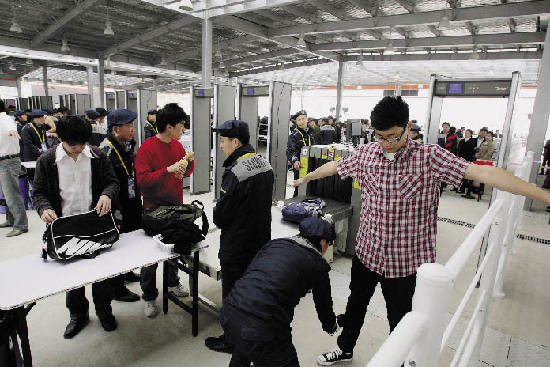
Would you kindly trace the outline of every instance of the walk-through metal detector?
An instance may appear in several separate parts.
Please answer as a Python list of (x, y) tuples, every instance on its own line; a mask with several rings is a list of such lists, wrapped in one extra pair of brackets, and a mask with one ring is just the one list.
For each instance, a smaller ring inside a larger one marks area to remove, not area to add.
[[(483, 79), (465, 80), (447, 79), (432, 75), (430, 85), (430, 96), (428, 108), (425, 142), (432, 143), (437, 143), (440, 124), (441, 111), (444, 98), (452, 98), (456, 97), (465, 98), (508, 98), (507, 110), (502, 130), (502, 138), (499, 149), (496, 166), (506, 169), (508, 168), (510, 158), (513, 148), (516, 149), (522, 144), (512, 144), (512, 133), (515, 129), (517, 123), (515, 114), (521, 83), (521, 76), (519, 72), (514, 72), (511, 79)], [(487, 248), (487, 235), (483, 242), (480, 253), (480, 261), (482, 260)], [(489, 205), (491, 205), (495, 199), (497, 191), (493, 190)]]
[[(229, 85), (214, 85), (213, 111), (214, 123), (217, 127), (224, 123), (226, 121), (236, 119), (235, 108), (236, 87)], [(213, 161), (214, 171), (214, 196), (216, 200), (219, 199), (223, 172), (224, 170), (223, 163), (226, 158), (220, 147), (218, 134), (213, 137), (214, 157)], [(204, 141), (209, 143), (209, 139)]]
[(108, 111), (114, 111), (116, 108), (116, 97), (114, 92), (106, 92), (105, 95), (105, 109)]
[(137, 111), (138, 116), (134, 124), (135, 138), (139, 146), (144, 140), (143, 130), (144, 128), (143, 124), (147, 116), (148, 111), (152, 109), (156, 109), (157, 103), (157, 92), (153, 90), (148, 90), (138, 89), (137, 92), (137, 105), (136, 103)]
[(123, 109), (127, 108), (127, 102), (126, 95), (126, 91), (116, 91), (115, 94), (115, 101), (116, 109)]
[(53, 97), (51, 96), (41, 96), (39, 97), (40, 103), (40, 108), (44, 110), (47, 109), (53, 109)]
[(239, 85), (238, 90), (238, 94), (239, 98), (237, 115), (239, 119), (248, 123), (250, 132), (250, 143), (257, 151), (258, 137), (259, 132), (258, 129), (258, 103), (260, 97), (269, 97), (269, 86), (249, 86)]
[(195, 154), (195, 168), (191, 177), (190, 188), (190, 194), (196, 194), (206, 193), (210, 191), (210, 159), (211, 155), (210, 142), (211, 127), (210, 126), (211, 105), (214, 94), (214, 88), (202, 88), (192, 87), (190, 92), (192, 97), (191, 110), (191, 128), (192, 150)]
[(75, 97), (75, 108), (74, 110), (71, 106), (71, 110), (73, 113), (80, 114), (84, 114), (86, 110), (92, 109), (91, 108), (91, 100), (90, 95), (86, 94), (76, 94)]

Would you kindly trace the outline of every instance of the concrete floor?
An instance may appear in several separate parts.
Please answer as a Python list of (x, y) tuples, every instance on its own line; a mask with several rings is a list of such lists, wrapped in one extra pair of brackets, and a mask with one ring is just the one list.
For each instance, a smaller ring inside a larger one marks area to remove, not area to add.
[[(160, 315), (153, 320), (143, 317), (143, 302), (129, 303), (112, 302), (119, 327), (115, 332), (107, 333), (103, 331), (91, 306), (91, 323), (73, 340), (65, 340), (62, 336), (68, 317), (63, 294), (39, 302), (28, 316), (31, 345), (36, 366), (200, 366), (211, 367), (228, 365), (230, 356), (209, 351), (204, 345), (204, 338), (222, 333), (215, 314), (205, 308), (201, 308), (198, 338), (191, 337), (191, 316), (171, 304), (168, 315)], [(481, 357), (483, 366), (548, 366), (550, 362), (550, 318), (547, 314), (550, 304), (550, 288), (546, 282), (550, 277), (550, 245), (516, 239), (516, 252), (510, 259), (505, 278), (506, 299), (494, 299)], [(317, 355), (335, 346), (335, 338), (323, 333), (313, 306), (312, 296), (308, 294), (297, 307), (293, 326), (294, 341), (302, 366), (314, 366)], [(388, 335), (385, 306), (381, 293), (378, 288), (372, 301), (352, 362), (343, 365), (350, 366), (365, 366)], [(8, 229), (0, 229), (0, 261), (29, 254), (39, 255), (44, 227), (35, 212), (29, 211), (30, 233), (11, 239), (3, 238)], [(439, 216), (475, 224), (487, 209), (487, 201), (469, 201), (454, 194), (445, 193), (441, 200)], [(343, 312), (347, 300), (351, 259), (344, 257), (336, 257), (331, 274), (332, 290), (336, 313)], [(438, 236), (438, 262), (445, 262), (471, 230), (466, 227), (440, 221)], [(519, 232), (550, 240), (550, 228), (546, 213), (526, 213)], [(475, 272), (477, 257), (473, 256), (457, 280), (449, 311), (455, 309)], [(200, 292), (219, 304), (221, 300), (221, 284), (203, 275), (200, 279)], [(461, 335), (453, 335), (441, 358), (440, 366), (448, 366)], [(191, 196), (204, 202), (209, 213), (213, 205), (211, 195)], [(460, 320), (457, 334), (466, 327), (467, 320)], [(128, 286), (134, 291), (140, 293), (139, 285), (135, 283)], [(474, 305), (469, 304), (465, 316), (469, 316)], [(91, 302), (91, 291), (88, 286), (87, 295)], [(157, 284), (161, 284), (159, 270)], [(182, 279), (186, 284), (186, 276), (181, 274)]]

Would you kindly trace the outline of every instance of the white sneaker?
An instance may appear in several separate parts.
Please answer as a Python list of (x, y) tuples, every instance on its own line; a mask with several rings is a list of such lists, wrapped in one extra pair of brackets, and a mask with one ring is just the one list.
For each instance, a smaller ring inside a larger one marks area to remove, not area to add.
[(347, 362), (351, 361), (353, 358), (353, 354), (344, 352), (338, 347), (329, 352), (319, 355), (317, 359), (317, 364), (323, 366), (330, 366), (336, 364), (336, 363)]
[(191, 294), (186, 290), (185, 290), (184, 286), (180, 284), (176, 285), (178, 286), (170, 287), (168, 287), (168, 291), (174, 295), (179, 298), (187, 297)]
[(159, 309), (156, 303), (156, 301), (152, 300), (154, 301), (145, 301), (144, 312), (145, 316), (151, 318), (153, 318), (158, 315), (159, 311)]

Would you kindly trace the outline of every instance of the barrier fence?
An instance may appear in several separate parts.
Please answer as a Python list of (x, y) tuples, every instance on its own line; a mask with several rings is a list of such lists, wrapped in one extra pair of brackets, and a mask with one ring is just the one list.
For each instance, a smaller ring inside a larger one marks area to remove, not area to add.
[[(418, 268), (415, 293), (413, 299), (412, 311), (405, 316), (370, 361), (367, 367), (397, 367), (403, 364), (410, 367), (438, 367), (441, 353), (461, 317), (466, 305), (478, 287), (476, 305), (450, 365), (452, 367), (477, 366), (488, 318), (491, 297), (503, 297), (503, 277), (509, 253), (513, 245), (517, 228), (521, 219), (525, 197), (497, 191), (495, 200), (486, 213), (445, 265), (436, 263), (424, 264)], [(487, 250), (457, 309), (446, 326), (445, 322), (448, 305), (456, 278), (472, 255), (480, 248), (480, 244), (487, 235)], [(528, 181), (533, 159), (533, 153), (528, 151), (522, 163), (513, 173), (517, 176)]]

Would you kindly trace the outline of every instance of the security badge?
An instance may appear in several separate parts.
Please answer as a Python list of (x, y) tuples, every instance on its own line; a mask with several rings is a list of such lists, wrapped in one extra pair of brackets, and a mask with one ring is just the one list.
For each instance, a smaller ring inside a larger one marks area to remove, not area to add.
[(130, 177), (129, 179), (128, 177), (128, 197), (131, 199), (135, 198), (135, 181), (134, 177)]

